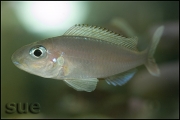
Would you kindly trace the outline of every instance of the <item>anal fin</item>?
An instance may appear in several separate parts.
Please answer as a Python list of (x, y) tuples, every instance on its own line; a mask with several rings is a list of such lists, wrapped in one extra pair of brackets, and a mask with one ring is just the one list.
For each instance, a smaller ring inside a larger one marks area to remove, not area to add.
[(134, 75), (136, 73), (137, 69), (135, 68), (130, 70), (129, 70), (119, 74), (109, 77), (105, 79), (108, 84), (111, 85), (117, 86), (117, 85), (121, 86), (128, 82)]
[(78, 91), (83, 91), (90, 92), (94, 90), (95, 90), (98, 80), (97, 78), (92, 78), (90, 79), (70, 79), (64, 80), (67, 84), (69, 86), (73, 88)]

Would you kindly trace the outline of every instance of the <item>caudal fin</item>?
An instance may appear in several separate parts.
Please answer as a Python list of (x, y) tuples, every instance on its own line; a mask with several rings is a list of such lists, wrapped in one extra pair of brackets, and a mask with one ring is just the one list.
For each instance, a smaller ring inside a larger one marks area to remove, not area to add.
[(145, 64), (146, 67), (150, 73), (151, 74), (154, 76), (160, 76), (160, 71), (157, 65), (153, 56), (154, 53), (157, 46), (159, 42), (161, 37), (164, 30), (164, 26), (159, 26), (161, 27), (158, 27), (153, 36), (151, 45), (148, 52), (148, 58), (146, 63)]

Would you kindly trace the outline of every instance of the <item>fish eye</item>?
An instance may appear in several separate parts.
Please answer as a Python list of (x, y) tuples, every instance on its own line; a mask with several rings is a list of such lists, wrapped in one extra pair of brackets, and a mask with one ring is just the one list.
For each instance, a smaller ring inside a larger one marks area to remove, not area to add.
[(47, 52), (46, 48), (40, 45), (39, 45), (37, 46), (36, 46), (30, 49), (30, 50), (29, 54), (34, 57), (36, 58), (40, 58), (46, 55), (46, 50)]

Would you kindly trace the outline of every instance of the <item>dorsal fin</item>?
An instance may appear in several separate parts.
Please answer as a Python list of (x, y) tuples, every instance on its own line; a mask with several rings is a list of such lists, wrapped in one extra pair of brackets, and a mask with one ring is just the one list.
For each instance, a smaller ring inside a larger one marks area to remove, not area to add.
[(89, 37), (102, 40), (105, 41), (115, 44), (120, 45), (129, 49), (133, 50), (138, 51), (137, 49), (137, 45), (138, 39), (137, 37), (126, 38), (126, 37), (121, 36), (118, 34), (114, 32), (110, 31), (107, 29), (95, 26), (81, 25), (76, 25), (72, 27), (66, 31), (63, 35), (64, 36), (78, 36)]

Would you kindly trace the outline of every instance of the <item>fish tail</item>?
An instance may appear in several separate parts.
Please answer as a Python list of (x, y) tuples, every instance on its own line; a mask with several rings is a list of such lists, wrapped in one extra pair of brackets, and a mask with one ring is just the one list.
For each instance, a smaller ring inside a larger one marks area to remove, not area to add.
[(153, 55), (158, 44), (162, 35), (164, 28), (164, 26), (159, 26), (161, 27), (158, 27), (153, 36), (151, 45), (150, 46), (148, 50), (148, 56), (147, 56), (148, 58), (145, 64), (146, 67), (150, 74), (152, 74), (154, 76), (160, 76), (160, 71), (157, 65), (153, 56)]

